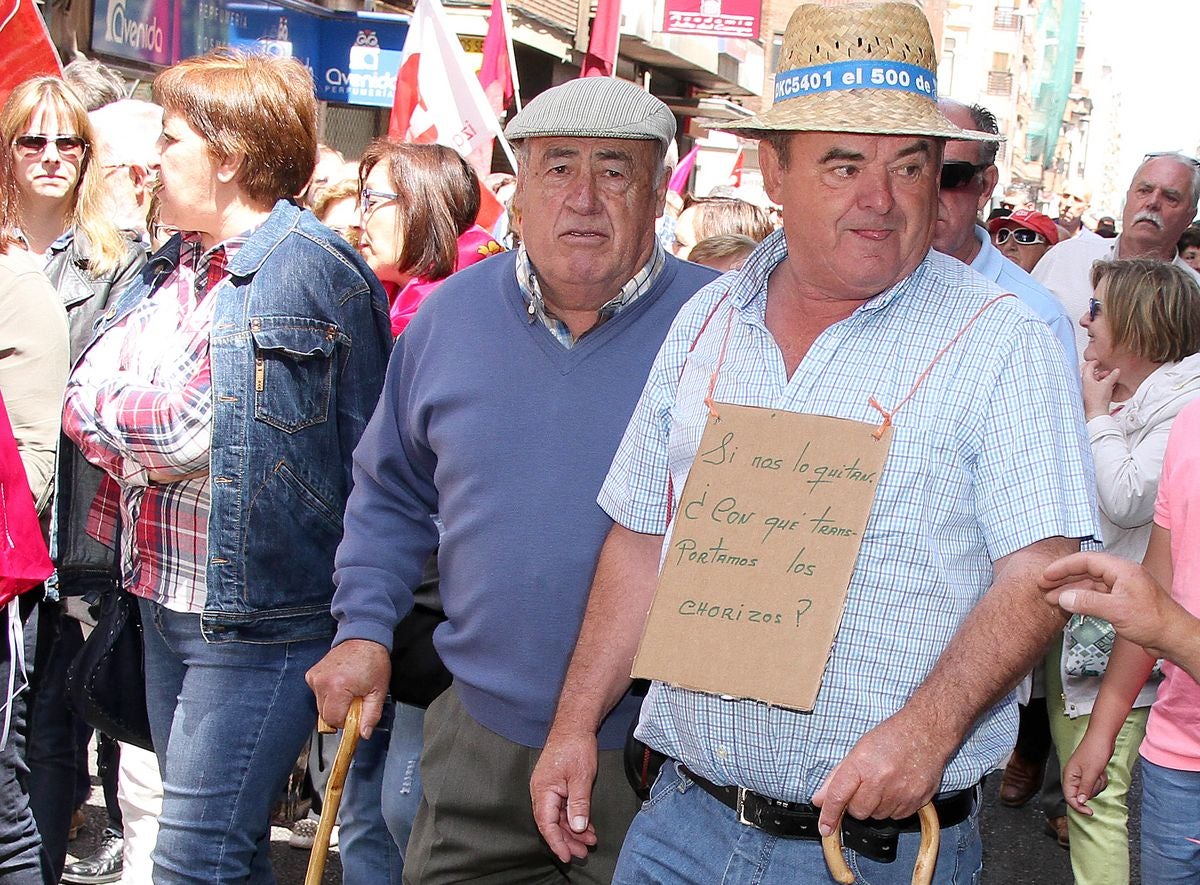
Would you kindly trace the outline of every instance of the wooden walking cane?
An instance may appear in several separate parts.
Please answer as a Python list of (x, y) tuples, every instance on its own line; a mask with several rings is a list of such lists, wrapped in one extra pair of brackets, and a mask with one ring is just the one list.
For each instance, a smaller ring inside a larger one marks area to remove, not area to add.
[[(333, 827), (336, 821), (345, 781), (358, 742), (363, 699), (358, 696), (351, 701), (335, 758), (324, 793), (321, 816), (311, 852), (304, 885), (320, 885), (324, 873)], [(336, 729), (319, 718), (318, 731), (324, 734), (336, 733)]]
[[(940, 825), (936, 811), (930, 802), (919, 808), (918, 814), (921, 825), (921, 840), (912, 879), (912, 885), (931, 885), (940, 843)], [(842, 885), (852, 885), (856, 878), (846, 862), (842, 852), (841, 831), (841, 817), (839, 816), (832, 833), (822, 838), (822, 846), (827, 866), (834, 880)]]

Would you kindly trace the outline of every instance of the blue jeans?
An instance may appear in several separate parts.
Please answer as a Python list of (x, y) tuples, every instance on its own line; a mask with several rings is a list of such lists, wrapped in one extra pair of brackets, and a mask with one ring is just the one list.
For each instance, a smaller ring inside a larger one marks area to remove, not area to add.
[[(391, 744), (397, 737), (393, 723), (394, 710), (398, 705), (385, 703), (381, 717), (369, 741), (359, 741), (346, 781), (339, 813), (339, 847), (344, 885), (402, 885), (403, 858), (385, 823), (382, 802), (385, 785), (385, 765)], [(383, 878), (383, 870), (387, 870), (387, 880)]]
[[(669, 762), (662, 771), (626, 836), (613, 881), (615, 885), (692, 885), (699, 882), (719, 885), (828, 885), (832, 880), (826, 866), (820, 840), (775, 838), (756, 828), (738, 823), (736, 813), (679, 773), (676, 764)], [(976, 810), (961, 824), (943, 829), (934, 881), (940, 885), (980, 882), (982, 870), (982, 848)], [(896, 861), (881, 864), (847, 850), (847, 860), (857, 882), (872, 885), (909, 885), (921, 836), (917, 833), (900, 834)]]
[(240, 642), (207, 643), (200, 632), (200, 615), (174, 612), (142, 598), (139, 603), (143, 621), (148, 714), (163, 781), (163, 803), (154, 855), (154, 885), (275, 882), (269, 859), (270, 813), (316, 720), (315, 702), (303, 676), (328, 650), (328, 640), (259, 644)]
[(1191, 840), (1200, 837), (1200, 771), (1184, 771), (1159, 766), (1148, 761), (1144, 757), (1140, 760), (1143, 784), (1141, 831), (1141, 874), (1144, 885), (1168, 885), (1172, 883), (1187, 883), (1193, 885), (1200, 881), (1200, 846)]
[[(28, 793), (28, 768), (25, 762), (26, 742), (26, 703), (29, 693), (27, 688), (12, 701), (10, 732), (4, 744), (0, 746), (0, 881), (6, 885), (43, 885), (48, 882), (56, 882), (30, 807)], [(8, 638), (9, 607), (0, 605), (0, 706), (6, 700), (9, 671), (18, 664), (11, 659)], [(23, 635), (26, 667), (31, 679), (36, 646), (37, 618), (36, 609), (25, 622)], [(0, 723), (4, 722), (4, 710), (0, 708)], [(18, 674), (16, 686), (22, 685)]]
[(419, 762), (423, 744), (424, 709), (398, 702), (395, 706), (392, 734), (383, 775), (383, 817), (403, 859), (421, 799), (421, 786)]

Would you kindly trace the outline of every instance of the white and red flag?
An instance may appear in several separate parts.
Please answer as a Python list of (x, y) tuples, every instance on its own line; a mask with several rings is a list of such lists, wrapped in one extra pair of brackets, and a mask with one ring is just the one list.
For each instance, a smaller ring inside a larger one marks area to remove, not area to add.
[(50, 39), (40, 13), (37, 9), (33, 0), (0, 0), (0, 104), (4, 101), (12, 90), (23, 81), (37, 75), (61, 75), (61, 67), (58, 55)]
[(499, 136), (507, 154), (509, 150), (503, 139), (498, 120), (488, 102), (478, 78), (469, 66), (457, 36), (450, 26), (440, 0), (418, 0), (410, 23), (402, 57), (388, 132), (389, 137), (412, 143), (438, 143), (454, 148), (472, 164), (481, 178), (489, 174), (492, 140)]

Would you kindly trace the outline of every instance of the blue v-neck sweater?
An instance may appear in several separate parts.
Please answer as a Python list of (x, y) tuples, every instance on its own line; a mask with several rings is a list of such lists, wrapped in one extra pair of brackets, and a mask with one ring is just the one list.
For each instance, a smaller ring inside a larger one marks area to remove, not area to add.
[[(337, 553), (333, 610), (339, 624), (336, 640), (367, 639), (390, 646), (394, 625), (409, 612), (424, 560), (439, 540), (430, 513), (437, 513), (444, 527), (438, 552), (442, 601), (449, 620), (435, 632), (435, 644), (469, 713), (483, 726), (523, 746), (542, 747), (579, 629), (599, 549), (612, 523), (595, 500), (656, 354), (678, 310), (692, 294), (715, 277), (709, 269), (670, 258), (654, 288), (566, 350), (539, 321), (531, 321), (514, 272), (514, 252), (490, 258), (452, 277), (427, 301), (395, 345), (379, 405), (354, 455), (354, 488), (346, 509), (344, 538)], [(608, 718), (599, 733), (602, 748), (620, 747), (637, 703), (627, 696)]]

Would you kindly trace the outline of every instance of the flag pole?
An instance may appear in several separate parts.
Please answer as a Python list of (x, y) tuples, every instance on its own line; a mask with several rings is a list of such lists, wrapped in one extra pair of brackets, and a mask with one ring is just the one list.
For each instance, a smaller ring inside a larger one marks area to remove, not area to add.
[[(510, 72), (516, 109), (518, 113), (522, 110), (522, 105), (519, 80), (517, 70), (512, 32), (512, 19), (507, 6), (507, 0), (500, 0), (505, 27), (505, 36), (510, 67)], [(513, 169), (517, 168), (513, 163)]]

